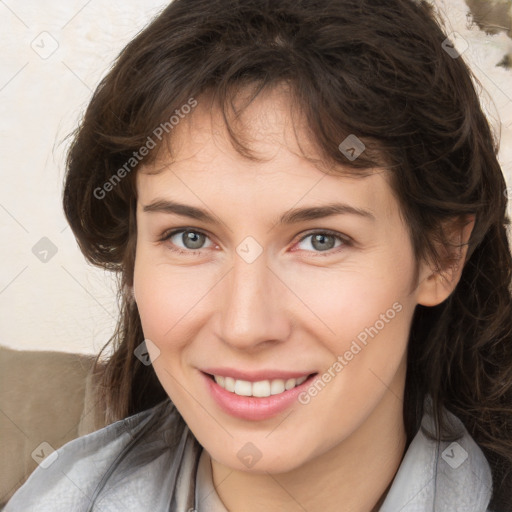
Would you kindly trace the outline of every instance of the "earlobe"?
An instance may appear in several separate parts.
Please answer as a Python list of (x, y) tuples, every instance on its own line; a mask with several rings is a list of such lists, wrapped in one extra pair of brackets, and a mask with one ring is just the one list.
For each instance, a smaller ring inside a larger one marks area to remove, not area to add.
[(441, 303), (449, 297), (456, 287), (461, 277), (467, 255), (468, 243), (475, 221), (475, 216), (469, 216), (461, 227), (455, 230), (451, 227), (451, 239), (455, 245), (450, 249), (443, 247), (440, 252), (448, 263), (440, 267), (431, 263), (422, 262), (420, 266), (418, 285), (416, 290), (417, 296), (417, 303), (424, 306), (435, 306)]

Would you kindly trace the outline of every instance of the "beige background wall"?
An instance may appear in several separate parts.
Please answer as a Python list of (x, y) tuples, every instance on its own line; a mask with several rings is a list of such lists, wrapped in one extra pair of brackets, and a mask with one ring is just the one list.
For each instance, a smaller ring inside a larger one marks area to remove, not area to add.
[[(112, 333), (116, 313), (112, 282), (109, 276), (86, 265), (65, 222), (60, 203), (65, 137), (75, 126), (95, 86), (118, 52), (167, 2), (132, 0), (118, 1), (96, 0), (28, 0), (21, 2), (8, 0), (0, 3), (0, 168), (0, 344), (19, 349), (46, 350), (95, 353)], [(497, 110), (502, 122), (502, 148), (500, 157), (508, 182), (512, 187), (512, 70), (495, 66), (512, 47), (511, 41), (503, 32), (490, 36), (476, 28), (468, 28), (468, 9), (463, 0), (444, 0), (437, 3), (448, 15), (448, 31), (457, 31), (469, 45), (464, 54), (494, 101), (495, 108), (487, 98), (484, 102), (495, 126), (499, 125)]]

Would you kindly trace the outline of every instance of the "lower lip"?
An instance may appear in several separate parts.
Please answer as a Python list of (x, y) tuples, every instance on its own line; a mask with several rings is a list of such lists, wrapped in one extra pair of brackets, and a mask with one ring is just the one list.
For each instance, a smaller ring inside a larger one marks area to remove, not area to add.
[(312, 375), (300, 385), (276, 395), (272, 395), (268, 397), (263, 397), (241, 396), (226, 390), (220, 386), (207, 374), (201, 372), (210, 393), (215, 401), (221, 409), (231, 415), (242, 419), (254, 421), (263, 420), (273, 417), (282, 412), (292, 405), (297, 399), (298, 395), (309, 386), (317, 374)]

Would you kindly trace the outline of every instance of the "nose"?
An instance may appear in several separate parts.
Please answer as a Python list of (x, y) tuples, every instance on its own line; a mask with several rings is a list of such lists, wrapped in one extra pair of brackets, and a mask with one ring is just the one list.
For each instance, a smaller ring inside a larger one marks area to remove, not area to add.
[(263, 347), (282, 342), (290, 336), (291, 324), (287, 311), (286, 302), (287, 298), (286, 287), (269, 267), (264, 253), (250, 264), (236, 254), (234, 260), (233, 267), (223, 281), (220, 300), (218, 306), (218, 337), (226, 344), (238, 350), (258, 350)]

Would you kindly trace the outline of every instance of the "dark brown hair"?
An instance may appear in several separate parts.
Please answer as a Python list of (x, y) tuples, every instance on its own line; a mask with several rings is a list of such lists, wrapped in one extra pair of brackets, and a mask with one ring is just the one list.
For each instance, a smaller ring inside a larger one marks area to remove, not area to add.
[[(300, 111), (323, 160), (357, 174), (376, 165), (391, 169), (393, 188), (406, 220), (417, 259), (430, 258), (443, 271), (449, 268), (455, 250), (443, 232), (446, 221), (476, 216), (462, 276), (453, 293), (437, 307), (416, 307), (410, 334), (404, 412), (408, 443), (419, 429), (426, 396), (431, 395), (436, 424), (442, 432), (444, 407), (459, 417), (491, 463), (494, 484), (493, 507), (512, 512), (510, 496), (512, 464), (512, 310), (511, 291), (512, 261), (507, 232), (505, 181), (497, 158), (498, 145), (480, 105), (471, 74), (462, 56), (446, 51), (446, 35), (427, 1), (400, 0), (175, 0), (127, 45), (96, 90), (70, 148), (64, 194), (64, 210), (83, 253), (91, 263), (118, 273), (121, 311), (118, 326), (110, 342), (114, 351), (103, 366), (98, 355), (102, 394), (109, 421), (147, 409), (167, 397), (151, 366), (145, 366), (134, 355), (134, 350), (144, 339), (138, 312), (131, 296), (136, 240), (135, 208), (137, 197), (134, 178), (138, 163), (132, 159), (165, 122), (172, 151), (171, 116), (187, 104), (210, 95), (223, 111), (235, 149), (248, 158), (254, 158), (246, 142), (228, 122), (234, 112), (233, 98), (243, 89), (252, 91), (252, 97), (279, 84), (287, 84), (295, 113)], [(349, 160), (337, 147), (351, 133), (365, 143), (366, 149), (356, 160)], [(143, 158), (144, 165), (152, 162), (157, 153), (156, 149)]]

